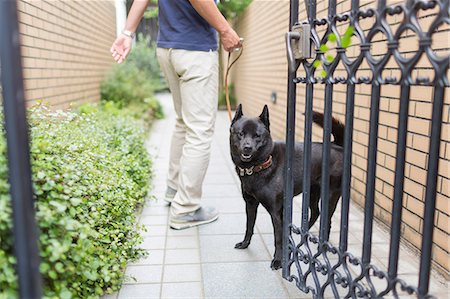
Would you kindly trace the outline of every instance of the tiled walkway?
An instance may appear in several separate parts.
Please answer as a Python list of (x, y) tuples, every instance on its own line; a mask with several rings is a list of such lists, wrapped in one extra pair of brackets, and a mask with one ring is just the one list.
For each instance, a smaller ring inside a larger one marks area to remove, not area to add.
[[(239, 180), (234, 171), (229, 152), (228, 130), (229, 122), (226, 112), (219, 112), (213, 144), (210, 166), (204, 184), (204, 204), (215, 206), (221, 213), (218, 221), (201, 227), (178, 231), (168, 228), (168, 209), (161, 199), (164, 193), (171, 133), (174, 123), (174, 113), (171, 107), (171, 95), (162, 93), (159, 97), (165, 109), (166, 118), (155, 123), (152, 129), (148, 145), (154, 160), (154, 188), (152, 192), (157, 201), (148, 200), (139, 221), (148, 227), (142, 247), (149, 250), (149, 257), (127, 267), (126, 274), (135, 278), (126, 282), (119, 293), (104, 298), (124, 299), (151, 298), (302, 298), (311, 298), (311, 294), (304, 294), (281, 277), (281, 270), (273, 271), (269, 268), (273, 252), (273, 242), (272, 227), (269, 215), (260, 207), (255, 232), (250, 247), (244, 250), (234, 249), (234, 244), (242, 240), (245, 230), (245, 206), (239, 190)], [(350, 220), (349, 248), (360, 254), (363, 215), (359, 209), (353, 208)], [(378, 265), (387, 265), (388, 235), (381, 229), (375, 228), (374, 237), (374, 259)], [(407, 277), (417, 274), (417, 259), (403, 249), (401, 258), (400, 271)], [(434, 279), (431, 288), (441, 298), (448, 298), (447, 287)], [(332, 229), (331, 240), (338, 240), (338, 229)], [(338, 218), (336, 218), (334, 227), (338, 228)]]

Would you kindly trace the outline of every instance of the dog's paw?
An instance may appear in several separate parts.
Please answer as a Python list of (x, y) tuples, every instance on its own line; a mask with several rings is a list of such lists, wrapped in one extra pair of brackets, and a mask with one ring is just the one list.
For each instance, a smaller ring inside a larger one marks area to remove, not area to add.
[(250, 242), (243, 241), (238, 243), (235, 246), (236, 249), (245, 249), (249, 246)]
[(273, 259), (271, 263), (271, 268), (272, 270), (276, 270), (282, 268), (282, 264), (281, 260)]

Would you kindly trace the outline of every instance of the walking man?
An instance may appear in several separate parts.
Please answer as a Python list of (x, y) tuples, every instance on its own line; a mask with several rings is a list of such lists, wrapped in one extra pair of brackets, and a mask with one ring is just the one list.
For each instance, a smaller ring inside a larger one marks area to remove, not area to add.
[[(170, 89), (176, 114), (176, 123), (172, 138), (165, 200), (170, 203), (170, 226), (174, 229), (182, 229), (212, 222), (219, 218), (216, 208), (201, 206), (202, 185), (208, 167), (217, 109), (218, 93), (218, 47), (217, 32), (219, 33), (222, 45), (227, 52), (241, 46), (239, 37), (219, 11), (214, 0), (158, 0), (159, 28), (157, 44), (157, 57)], [(148, 5), (148, 0), (135, 0), (130, 10), (124, 31), (116, 40), (111, 49), (114, 58), (119, 64), (125, 60), (131, 48), (134, 33)]]

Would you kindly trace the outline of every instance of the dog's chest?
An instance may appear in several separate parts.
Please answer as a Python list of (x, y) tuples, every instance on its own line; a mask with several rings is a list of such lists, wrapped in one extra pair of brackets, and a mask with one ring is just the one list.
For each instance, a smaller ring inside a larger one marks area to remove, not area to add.
[(248, 176), (240, 177), (241, 181), (241, 185), (244, 192), (259, 200), (263, 199), (261, 198), (273, 197), (277, 195), (277, 193), (282, 192), (281, 188), (277, 188), (276, 183), (274, 184), (273, 180), (269, 180), (258, 175)]

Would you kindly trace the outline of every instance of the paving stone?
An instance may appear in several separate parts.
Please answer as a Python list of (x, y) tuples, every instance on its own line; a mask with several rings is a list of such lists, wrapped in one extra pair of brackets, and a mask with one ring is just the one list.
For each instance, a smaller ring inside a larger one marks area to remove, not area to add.
[(160, 283), (162, 275), (162, 265), (142, 265), (140, 266), (128, 266), (126, 270), (125, 275), (129, 277), (124, 283), (127, 284), (132, 284), (155, 283)]
[(244, 298), (248, 297), (255, 298), (289, 298), (287, 293), (281, 282), (277, 276), (278, 274), (270, 269), (270, 265), (264, 262), (254, 262), (250, 263), (208, 263), (202, 265), (204, 285), (205, 298)]
[(105, 295), (104, 295), (99, 298), (104, 299), (117, 299), (118, 295), (117, 291), (116, 293)]
[(200, 247), (201, 261), (206, 263), (215, 262), (229, 262), (252, 261), (267, 261), (267, 267), (270, 266), (271, 257), (267, 251), (259, 235), (257, 234), (253, 236), (250, 246), (246, 249), (234, 249), (235, 244), (243, 240), (244, 234), (241, 235), (220, 235), (216, 236), (212, 235), (204, 235), (200, 236)]
[(200, 256), (199, 249), (167, 249), (165, 255), (165, 264), (196, 264), (200, 263)]
[(143, 208), (141, 215), (143, 216), (152, 215), (167, 216), (169, 211), (169, 210), (168, 206), (148, 206)]
[(202, 277), (201, 276), (201, 268), (199, 264), (185, 265), (178, 264), (176, 265), (165, 265), (164, 268), (163, 282), (188, 282), (201, 281)]
[(141, 299), (160, 298), (160, 294), (161, 286), (160, 284), (136, 284), (132, 285), (124, 285), (121, 289), (119, 293), (118, 299)]
[(143, 237), (143, 243), (140, 245), (139, 246), (140, 248), (148, 250), (149, 249), (163, 249), (165, 248), (166, 238), (165, 236), (147, 236)]
[(224, 214), (220, 215), (218, 220), (212, 223), (205, 225), (199, 227), (199, 235), (219, 235), (230, 234), (245, 234), (246, 226), (246, 215), (242, 213), (237, 214)]
[(216, 197), (222, 198), (225, 196), (229, 197), (230, 196), (234, 197), (238, 197), (242, 195), (236, 184), (230, 184), (224, 185), (226, 184), (222, 185), (204, 185), (203, 188), (203, 196), (206, 197)]
[(263, 213), (259, 212), (265, 209), (263, 207), (259, 207), (257, 216), (256, 221), (256, 227), (258, 232), (262, 234), (272, 233), (273, 235), (273, 226), (272, 221), (270, 215), (265, 213)]
[(227, 213), (241, 213), (245, 214), (245, 203), (241, 196), (237, 197), (227, 197), (229, 196), (222, 198), (204, 198), (202, 202), (202, 204), (215, 207), (219, 212), (220, 215)]
[(198, 238), (195, 234), (191, 236), (168, 236), (167, 239), (167, 249), (189, 249), (198, 248), (199, 244), (198, 243)]
[(202, 282), (183, 282), (181, 283), (163, 283), (162, 288), (161, 298), (202, 298)]
[(168, 226), (166, 225), (144, 225), (146, 230), (140, 234), (143, 236), (165, 236), (167, 232)]
[(155, 215), (150, 215), (146, 216), (142, 216), (139, 220), (140, 225), (141, 224), (148, 225), (167, 225), (168, 220), (168, 216), (166, 215), (161, 216)]
[(159, 265), (163, 264), (164, 260), (164, 255), (165, 251), (163, 250), (148, 250), (148, 256), (144, 258), (140, 259), (140, 260), (130, 264), (131, 265)]
[(261, 234), (261, 236), (265, 245), (271, 256), (274, 254), (275, 247), (274, 246), (274, 235), (272, 234)]
[[(207, 173), (205, 177), (204, 184), (218, 185), (229, 184), (235, 184), (239, 181), (235, 180), (239, 178), (235, 178), (226, 168), (226, 171), (224, 171), (224, 174), (218, 173)], [(214, 165), (210, 165), (209, 168), (214, 167)], [(225, 164), (223, 167), (227, 167)]]
[(296, 286), (295, 281), (289, 282), (289, 281), (282, 278), (281, 276), (281, 274), (279, 274), (282, 280), (282, 283), (284, 287), (288, 294), (289, 298), (302, 299), (314, 299), (310, 291), (308, 294), (307, 294), (302, 291)]
[(181, 230), (177, 230), (171, 229), (169, 228), (167, 232), (167, 236), (197, 236), (198, 234), (198, 227), (191, 227), (193, 228), (189, 228)]

